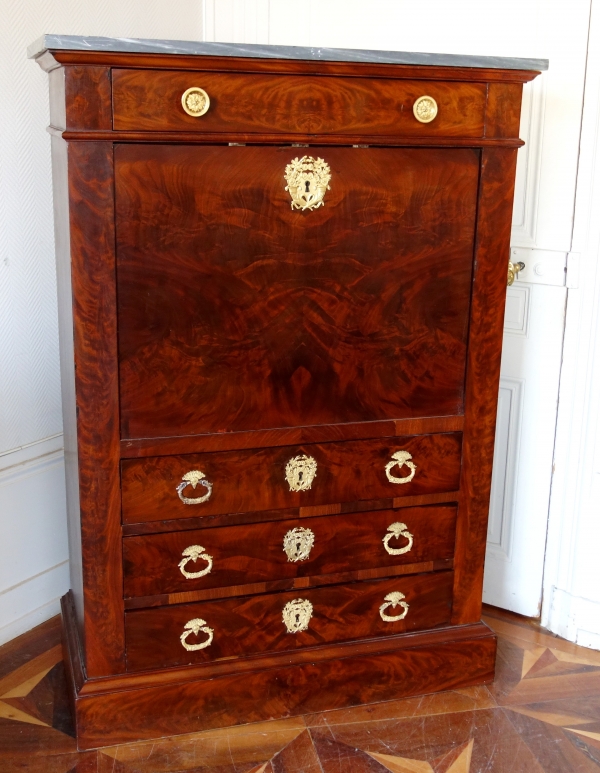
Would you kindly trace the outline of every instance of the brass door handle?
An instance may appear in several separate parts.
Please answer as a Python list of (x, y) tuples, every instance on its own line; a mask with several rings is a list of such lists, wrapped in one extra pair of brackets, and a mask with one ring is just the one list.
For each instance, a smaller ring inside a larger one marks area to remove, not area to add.
[[(382, 539), (386, 551), (391, 555), (400, 555), (409, 552), (413, 546), (413, 535), (407, 530), (407, 526), (403, 523), (396, 522), (387, 527), (388, 532)], [(389, 543), (392, 538), (400, 539), (398, 538), (403, 537), (408, 540), (408, 544), (399, 548), (390, 547)]]
[[(191, 505), (200, 504), (210, 499), (212, 492), (213, 484), (207, 480), (203, 472), (198, 470), (194, 470), (187, 473), (182, 476), (182, 481), (177, 485), (176, 490), (181, 501), (185, 504)], [(184, 489), (190, 484), (194, 490), (198, 484), (207, 489), (207, 493), (201, 497), (195, 498), (190, 498), (183, 495)]]
[[(204, 547), (197, 545), (193, 545), (186, 548), (182, 554), (182, 559), (178, 565), (181, 572), (186, 578), (195, 579), (205, 576), (211, 572), (213, 564), (213, 560), (211, 556), (204, 552)], [(195, 561), (200, 558), (207, 562), (207, 566), (202, 570), (195, 572), (188, 572), (185, 567), (189, 561)]]
[[(180, 639), (182, 646), (189, 651), (196, 651), (209, 647), (213, 640), (214, 630), (208, 626), (206, 622), (202, 619), (198, 618), (189, 621), (185, 624), (183, 633), (181, 634)], [(188, 644), (187, 639), (192, 633), (197, 636), (200, 632), (207, 634), (207, 639), (201, 643), (195, 644)]]
[[(415, 475), (417, 467), (412, 461), (412, 455), (407, 451), (401, 450), (392, 454), (392, 461), (388, 462), (385, 467), (386, 475), (389, 481), (395, 484), (405, 484), (411, 481)], [(396, 465), (400, 468), (406, 466), (410, 471), (409, 475), (402, 477), (394, 476), (391, 471)]]
[(509, 261), (508, 265), (507, 286), (511, 286), (513, 284), (516, 277), (519, 272), (525, 269), (525, 263), (521, 262), (521, 261), (514, 263), (511, 261)]
[[(379, 608), (381, 619), (385, 622), (394, 622), (402, 620), (406, 617), (409, 609), (408, 602), (404, 601), (405, 595), (400, 592), (394, 591), (385, 596), (383, 604)], [(386, 615), (386, 609), (395, 607), (400, 606), (403, 610), (401, 614), (393, 616)]]

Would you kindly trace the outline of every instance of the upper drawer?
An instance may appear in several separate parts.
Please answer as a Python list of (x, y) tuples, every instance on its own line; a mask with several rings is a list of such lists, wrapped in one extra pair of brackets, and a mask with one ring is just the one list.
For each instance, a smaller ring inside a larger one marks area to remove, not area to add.
[(437, 492), (451, 492), (459, 488), (462, 433), (439, 434), (329, 443), (129, 460), (122, 461), (122, 507), (124, 524), (229, 513), (246, 512), (337, 503), (359, 500), (371, 500)]
[[(303, 76), (286, 76), (168, 71), (122, 70), (113, 70), (113, 125), (116, 130), (180, 131), (264, 133), (337, 134), (376, 136), (450, 136), (479, 137), (483, 136), (486, 99), (486, 83), (474, 83)], [(206, 113), (196, 118), (183, 110), (182, 97), (187, 90), (196, 87), (204, 89), (211, 103)], [(430, 96), (437, 104), (437, 115), (426, 124), (417, 120), (413, 111), (415, 103), (421, 96)]]

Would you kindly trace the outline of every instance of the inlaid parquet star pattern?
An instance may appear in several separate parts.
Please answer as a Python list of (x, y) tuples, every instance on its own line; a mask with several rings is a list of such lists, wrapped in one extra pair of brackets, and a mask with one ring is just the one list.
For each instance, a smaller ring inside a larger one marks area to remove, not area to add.
[(600, 773), (600, 654), (554, 637), (528, 620), (487, 607), (485, 619), (499, 634), (497, 677), (492, 685), (374, 704), (368, 706), (111, 747), (91, 752), (77, 753), (69, 712), (61, 656), (59, 622), (56, 618), (0, 649), (0, 773), (257, 773), (507, 773)]

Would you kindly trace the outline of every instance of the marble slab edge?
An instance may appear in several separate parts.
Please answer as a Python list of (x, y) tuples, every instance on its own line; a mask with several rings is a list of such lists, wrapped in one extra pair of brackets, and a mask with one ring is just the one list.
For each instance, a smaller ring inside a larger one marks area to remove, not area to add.
[(369, 50), (286, 46), (150, 39), (118, 38), (46, 34), (29, 46), (27, 52), (29, 58), (36, 58), (47, 50), (58, 50), (97, 51), (131, 53), (155, 53), (206, 56), (219, 56), (349, 62), (438, 66), (545, 71), (548, 67), (548, 60), (523, 58)]

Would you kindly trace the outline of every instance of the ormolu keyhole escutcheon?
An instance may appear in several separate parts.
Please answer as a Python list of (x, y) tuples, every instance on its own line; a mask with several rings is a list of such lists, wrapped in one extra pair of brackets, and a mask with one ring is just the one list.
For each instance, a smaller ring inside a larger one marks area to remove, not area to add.
[(286, 167), (285, 172), (286, 190), (290, 193), (292, 210), (296, 209), (304, 211), (316, 209), (324, 205), (325, 194), (330, 188), (329, 183), (331, 179), (331, 170), (325, 159), (309, 156), (293, 159)]
[(309, 558), (315, 540), (315, 536), (312, 530), (307, 528), (297, 527), (285, 533), (283, 541), (283, 549), (287, 556), (289, 562), (297, 562), (305, 560)]
[(302, 454), (292, 458), (287, 462), (285, 470), (285, 478), (291, 491), (305, 491), (310, 489), (317, 472), (317, 461), (311, 456)]

